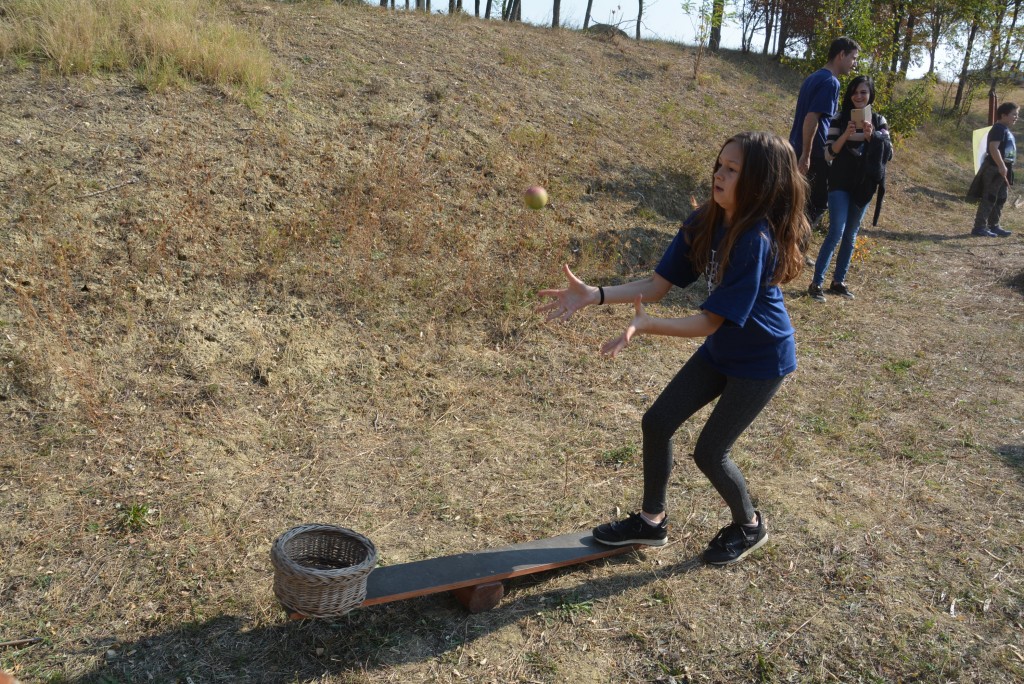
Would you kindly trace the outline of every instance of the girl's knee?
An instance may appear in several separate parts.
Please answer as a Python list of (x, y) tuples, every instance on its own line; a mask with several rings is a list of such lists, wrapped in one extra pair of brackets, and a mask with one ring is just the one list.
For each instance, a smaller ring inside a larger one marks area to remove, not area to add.
[(692, 457), (698, 468), (703, 472), (720, 468), (728, 457), (729, 449), (723, 450), (719, 448), (702, 448), (699, 444), (694, 450)]
[(641, 426), (642, 432), (645, 438), (671, 438), (674, 431), (669, 416), (658, 411), (653, 407), (645, 412), (641, 421)]

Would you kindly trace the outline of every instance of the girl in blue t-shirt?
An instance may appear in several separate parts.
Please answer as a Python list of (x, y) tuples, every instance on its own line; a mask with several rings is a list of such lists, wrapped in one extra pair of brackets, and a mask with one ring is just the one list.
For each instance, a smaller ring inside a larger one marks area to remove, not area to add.
[[(806, 187), (790, 144), (771, 133), (742, 133), (727, 140), (714, 166), (712, 199), (689, 216), (650, 278), (608, 287), (588, 286), (564, 266), (568, 287), (540, 291), (539, 295), (553, 300), (537, 309), (565, 322), (577, 311), (589, 305), (632, 302), (636, 313), (622, 334), (602, 345), (602, 353), (613, 358), (638, 335), (665, 335), (706, 338), (643, 417), (644, 492), (641, 512), (594, 528), (594, 539), (609, 545), (665, 545), (667, 538), (666, 490), (672, 465), (671, 438), (683, 422), (705, 405), (718, 400), (694, 447), (693, 458), (731, 509), (732, 522), (718, 533), (703, 554), (705, 562), (720, 565), (736, 562), (767, 540), (764, 516), (753, 507), (744, 478), (729, 455), (733, 443), (769, 402), (796, 364), (793, 332), (779, 286), (797, 277), (804, 263), (799, 245), (811, 232), (803, 211)], [(698, 313), (680, 318), (652, 318), (642, 303), (659, 301), (673, 285), (685, 287), (704, 275), (709, 293)]]

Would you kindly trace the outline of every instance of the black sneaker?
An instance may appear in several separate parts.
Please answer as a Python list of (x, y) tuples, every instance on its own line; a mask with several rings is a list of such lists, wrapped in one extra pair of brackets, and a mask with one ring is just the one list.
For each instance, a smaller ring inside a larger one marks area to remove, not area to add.
[(838, 295), (848, 299), (854, 299), (854, 295), (844, 283), (832, 282), (828, 290), (830, 293)]
[(764, 544), (768, 537), (763, 515), (756, 511), (758, 522), (757, 528), (751, 529), (740, 524), (734, 523), (721, 529), (704, 552), (702, 557), (705, 562), (712, 565), (727, 565), (737, 562), (749, 553)]
[(988, 227), (989, 231), (996, 236), (1001, 237), (1007, 237), (1013, 233), (998, 226)]
[(825, 296), (821, 286), (817, 285), (811, 284), (808, 289), (808, 294), (813, 300), (820, 302), (826, 302)]
[(666, 516), (659, 525), (653, 526), (646, 522), (639, 513), (633, 513), (627, 519), (603, 524), (593, 529), (593, 536), (596, 541), (606, 545), (618, 546), (636, 544), (641, 544), (655, 546), (661, 546), (667, 544), (667, 531), (668, 517)]
[(972, 236), (987, 237), (994, 237), (997, 235), (995, 233), (985, 228), (974, 228), (971, 233)]

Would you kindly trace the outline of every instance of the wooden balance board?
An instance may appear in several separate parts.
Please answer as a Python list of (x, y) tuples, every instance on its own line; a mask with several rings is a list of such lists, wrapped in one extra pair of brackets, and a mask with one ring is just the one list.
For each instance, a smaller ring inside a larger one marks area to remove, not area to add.
[(598, 543), (588, 531), (574, 533), (497, 548), (474, 551), (391, 566), (377, 567), (369, 573), (367, 580), (367, 596), (361, 606), (369, 606), (447, 591), (451, 591), (459, 602), (472, 613), (493, 609), (505, 594), (502, 580), (623, 554), (635, 549), (637, 545), (609, 546)]
[[(503, 580), (627, 553), (640, 545), (610, 546), (597, 543), (589, 531), (569, 534), (502, 547), (475, 551), (390, 566), (376, 567), (367, 575), (367, 595), (361, 606), (370, 606), (443, 592), (450, 591), (460, 603), (472, 613), (482, 612), (496, 607), (504, 595)], [(304, 619), (304, 615), (286, 608), (292, 619)]]

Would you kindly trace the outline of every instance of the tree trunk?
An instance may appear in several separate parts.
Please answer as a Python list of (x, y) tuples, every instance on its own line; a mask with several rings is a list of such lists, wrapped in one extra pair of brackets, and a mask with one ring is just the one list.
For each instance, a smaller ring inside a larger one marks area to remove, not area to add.
[(953, 107), (953, 111), (958, 111), (962, 102), (970, 65), (971, 56), (974, 42), (979, 28), (978, 16), (974, 16), (966, 43), (964, 59)]
[(485, 12), (484, 19), (491, 19), (492, 1), (494, 0), (486, 0)]
[(766, 8), (765, 23), (765, 37), (762, 55), (768, 55), (770, 49), (773, 30), (776, 21), (777, 7), (777, 0), (771, 0)]
[(713, 0), (710, 31), (708, 43), (709, 50), (716, 52), (719, 50), (721, 42), (721, 31), (724, 14), (724, 0)]
[(912, 48), (914, 33), (917, 18), (912, 11), (907, 20), (907, 24), (900, 63), (899, 72), (901, 78), (906, 80), (912, 53)]
[(986, 73), (991, 73), (996, 67), (998, 60), (998, 47), (1001, 42), (1001, 36), (1000, 32), (1007, 7), (1003, 4), (999, 10), (996, 20), (993, 25), (993, 28), (990, 40), (990, 46), (989, 54), (985, 69)]
[(480, 0), (475, 0), (475, 12), (474, 16), (478, 18), (480, 17)]
[(1004, 69), (1010, 57), (1010, 50), (1011, 38), (1015, 32), (1022, 0), (1015, 0), (1013, 7), (1013, 13), (1011, 23), (1006, 35), (1006, 41), (1002, 53), (1000, 62), (1000, 69)]
[(561, 0), (553, 0), (553, 9), (552, 24), (552, 28), (558, 28), (560, 24), (560, 6)]
[(590, 23), (592, 8), (593, 0), (588, 0), (586, 9), (584, 22), (583, 27), (584, 30), (588, 28)]
[(641, 36), (641, 29), (643, 12), (644, 8), (644, 4), (643, 0), (638, 0), (638, 12), (636, 24), (635, 39), (640, 42)]
[(897, 71), (900, 52), (900, 47), (902, 43), (903, 11), (904, 13), (905, 4), (902, 0), (894, 6), (894, 15), (891, 48), (891, 62), (889, 70), (892, 74)]
[(741, 52), (747, 55), (750, 51), (754, 28), (755, 20), (753, 18), (745, 27), (741, 27)]
[(941, 12), (934, 11), (932, 15), (930, 24), (931, 30), (931, 40), (928, 47), (929, 55), (929, 65), (928, 74), (933, 74), (935, 70), (935, 61), (937, 48), (943, 25)]
[(448, 0), (448, 12), (449, 16), (454, 15), (456, 10), (456, 0)]
[(777, 43), (775, 56), (779, 58), (783, 57), (786, 45), (788, 39), (792, 14), (786, 7), (780, 7), (779, 14), (779, 22), (778, 29), (776, 34), (777, 38)]

